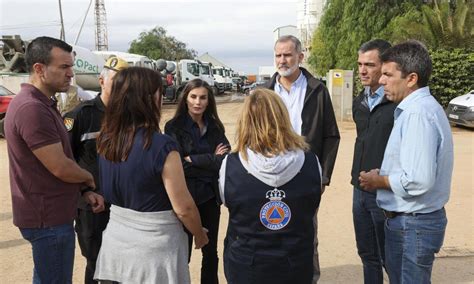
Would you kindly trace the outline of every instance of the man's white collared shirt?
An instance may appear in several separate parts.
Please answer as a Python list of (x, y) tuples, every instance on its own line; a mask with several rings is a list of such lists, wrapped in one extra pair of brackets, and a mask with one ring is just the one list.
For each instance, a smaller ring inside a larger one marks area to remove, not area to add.
[(302, 113), (307, 86), (307, 80), (302, 71), (298, 78), (295, 82), (292, 83), (289, 93), (279, 82), (280, 75), (277, 76), (275, 85), (274, 90), (282, 99), (288, 110), (292, 126), (296, 133), (301, 135), (302, 119)]

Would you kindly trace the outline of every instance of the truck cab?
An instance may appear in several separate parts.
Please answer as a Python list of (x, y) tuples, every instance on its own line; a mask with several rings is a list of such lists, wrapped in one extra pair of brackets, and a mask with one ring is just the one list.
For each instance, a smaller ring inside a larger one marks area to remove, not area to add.
[(217, 88), (215, 79), (213, 75), (212, 68), (212, 63), (208, 62), (198, 61), (200, 64), (200, 75), (201, 79), (209, 84), (215, 95), (217, 95), (220, 93), (218, 88)]
[(177, 75), (177, 80), (178, 86), (183, 86), (188, 82), (194, 79), (199, 78), (200, 78), (200, 65), (196, 60), (188, 59), (183, 59), (178, 62)]
[(219, 91), (219, 93), (221, 93), (225, 92), (226, 88), (226, 81), (224, 68), (221, 66), (213, 66), (212, 69), (216, 84)]

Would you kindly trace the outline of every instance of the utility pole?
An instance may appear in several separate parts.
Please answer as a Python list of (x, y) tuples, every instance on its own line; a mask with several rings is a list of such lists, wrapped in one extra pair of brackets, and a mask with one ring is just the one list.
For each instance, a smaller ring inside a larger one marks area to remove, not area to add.
[(74, 42), (74, 45), (76, 45), (80, 36), (86, 19), (89, 11), (92, 4), (93, 0), (90, 0), (90, 2), (86, 12), (83, 19), (78, 33)]
[(95, 15), (96, 33), (95, 31), (96, 39), (96, 50), (103, 51), (107, 51), (108, 49), (107, 23), (106, 18), (106, 13), (104, 0), (96, 0), (95, 5)]
[(64, 41), (65, 41), (65, 34), (63, 18), (62, 11), (61, 0), (59, 0), (59, 4), (60, 20), (61, 24), (60, 39)]

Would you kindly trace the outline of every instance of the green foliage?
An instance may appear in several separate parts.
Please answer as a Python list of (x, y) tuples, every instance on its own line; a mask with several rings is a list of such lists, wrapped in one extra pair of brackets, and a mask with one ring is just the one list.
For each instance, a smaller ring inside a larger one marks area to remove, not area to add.
[[(474, 88), (474, 54), (472, 49), (474, 45), (474, 0), (433, 0), (431, 4), (422, 4), (422, 1), (412, 0), (368, 0), (364, 1), (350, 0), (327, 0), (325, 10), (319, 25), (314, 34), (308, 63), (317, 74), (324, 76), (331, 69), (348, 69), (357, 70), (357, 51), (361, 44), (369, 40), (377, 38), (383, 38), (394, 44), (413, 39), (421, 41), (430, 48), (434, 68), (430, 83), (430, 88), (433, 94), (443, 106), (447, 106), (448, 102), (453, 98), (466, 93)], [(354, 75), (355, 83), (355, 94), (362, 88), (356, 71)]]
[(309, 59), (309, 63), (318, 75), (325, 75), (329, 69), (335, 68), (348, 69), (356, 69), (357, 51), (360, 45), (365, 42), (376, 37), (390, 22), (394, 18), (404, 13), (407, 7), (415, 7), (419, 1), (411, 0), (368, 0), (364, 1), (352, 0), (328, 0), (320, 23), (314, 34), (313, 39), (311, 53)]
[(474, 46), (474, 0), (456, 0), (446, 1), (436, 0), (430, 5), (414, 0), (368, 0), (364, 1), (350, 0), (328, 0), (320, 23), (314, 34), (311, 51), (308, 62), (318, 75), (325, 75), (329, 69), (356, 69), (357, 49), (363, 43), (374, 38), (383, 38), (395, 44), (410, 39), (422, 40), (429, 48), (465, 48)]
[(463, 95), (474, 89), (474, 50), (462, 49), (454, 49), (450, 50), (445, 49), (429, 50), (433, 63), (433, 71), (429, 85), (431, 92), (444, 107), (446, 107), (450, 100), (458, 96)]
[(419, 8), (412, 4), (404, 2), (402, 10), (404, 13), (393, 18), (386, 27), (379, 32), (376, 37), (389, 40), (393, 45), (407, 40), (408, 39), (414, 39), (423, 42), (428, 46), (432, 46), (435, 40), (428, 26), (424, 24), (423, 15)]
[(163, 59), (170, 60), (191, 59), (197, 55), (196, 51), (192, 49), (188, 49), (186, 44), (178, 40), (174, 36), (167, 35), (167, 31), (163, 28), (158, 26), (149, 31), (140, 33), (139, 38), (132, 41), (128, 52), (144, 55), (152, 59)]
[(432, 35), (433, 40), (430, 45), (431, 47), (456, 48), (462, 48), (474, 46), (474, 28), (472, 16), (472, 1), (466, 1), (462, 0), (454, 1), (444, 1), (440, 3), (435, 0), (432, 7), (427, 5), (423, 6), (421, 10), (423, 15), (424, 22), (428, 28)]

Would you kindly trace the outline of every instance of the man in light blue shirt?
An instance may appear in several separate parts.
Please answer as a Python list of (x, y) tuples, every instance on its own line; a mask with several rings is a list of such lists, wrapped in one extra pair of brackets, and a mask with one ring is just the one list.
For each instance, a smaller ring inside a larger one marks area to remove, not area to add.
[(377, 203), (386, 213), (385, 240), (386, 265), (391, 283), (430, 283), (434, 255), (442, 247), (447, 221), (444, 206), (448, 202), (453, 166), (453, 146), (451, 130), (444, 111), (431, 94), (427, 85), (432, 69), (432, 65), (428, 50), (420, 43), (412, 40), (395, 46), (382, 54), (382, 76), (379, 81), (385, 87), (385, 94), (389, 100), (399, 103), (394, 114), (395, 122), (385, 152), (381, 170), (374, 169), (369, 172), (360, 172), (360, 185), (367, 190), (377, 190)]

